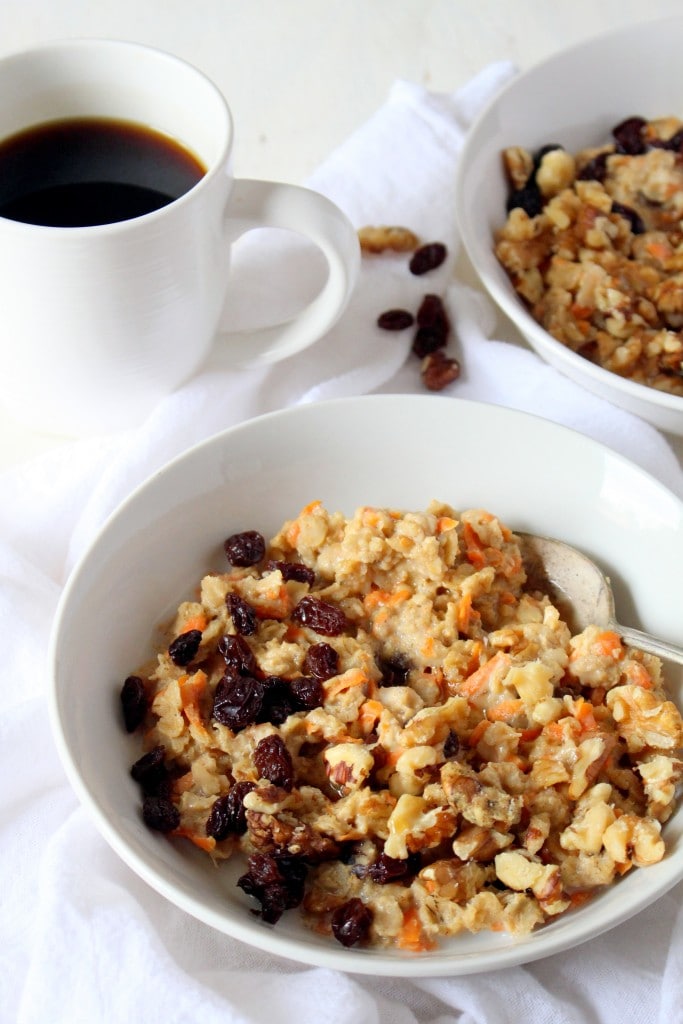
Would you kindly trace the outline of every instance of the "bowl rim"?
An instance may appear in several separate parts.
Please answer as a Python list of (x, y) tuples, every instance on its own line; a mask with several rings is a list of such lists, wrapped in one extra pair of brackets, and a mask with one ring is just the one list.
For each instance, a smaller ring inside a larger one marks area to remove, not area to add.
[[(637, 402), (683, 416), (683, 397), (628, 379), (586, 359), (555, 338), (535, 320), (511, 285), (507, 285), (484, 265), (479, 258), (483, 241), (469, 215), (468, 190), (471, 159), (480, 146), (480, 135), (500, 103), (531, 81), (548, 73), (556, 65), (593, 47), (612, 45), (616, 39), (635, 36), (647, 31), (663, 31), (668, 24), (683, 29), (683, 12), (655, 17), (598, 33), (559, 49), (535, 62), (507, 81), (485, 105), (468, 128), (458, 160), (455, 177), (455, 212), (461, 239), (473, 268), (486, 290), (522, 335), (531, 334), (539, 347), (552, 353), (553, 365), (563, 364), (593, 380), (598, 386), (622, 393)], [(505, 274), (504, 268), (500, 267), (501, 276)], [(576, 378), (568, 369), (567, 374)]]

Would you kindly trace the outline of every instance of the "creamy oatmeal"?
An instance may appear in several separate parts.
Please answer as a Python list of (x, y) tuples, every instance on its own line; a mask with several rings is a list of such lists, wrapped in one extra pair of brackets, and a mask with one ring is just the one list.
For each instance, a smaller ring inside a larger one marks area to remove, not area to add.
[(559, 341), (591, 361), (628, 379), (683, 397), (683, 122), (671, 116), (649, 121), (633, 116), (614, 128), (612, 139), (604, 145), (572, 154), (558, 146), (546, 146), (534, 154), (516, 145), (502, 154), (510, 185), (507, 221), (495, 237), (495, 253), (533, 317)]
[(662, 827), (674, 809), (682, 768), (683, 721), (666, 694), (659, 659), (624, 647), (616, 634), (592, 626), (574, 637), (547, 596), (528, 590), (518, 539), (493, 513), (433, 503), (424, 513), (362, 507), (349, 519), (313, 501), (268, 543), (255, 530), (236, 534), (226, 540), (227, 570), (204, 577), (194, 600), (181, 603), (155, 662), (127, 679), (121, 692), (126, 727), (143, 735), (145, 752), (131, 769), (143, 793), (143, 817), (150, 827), (195, 844), (217, 862), (238, 855), (245, 865), (239, 884), (268, 923), (297, 906), (310, 927), (347, 945), (367, 943), (413, 951), (429, 950), (443, 937), (489, 929), (522, 935), (580, 904), (630, 871), (654, 864), (666, 853)]

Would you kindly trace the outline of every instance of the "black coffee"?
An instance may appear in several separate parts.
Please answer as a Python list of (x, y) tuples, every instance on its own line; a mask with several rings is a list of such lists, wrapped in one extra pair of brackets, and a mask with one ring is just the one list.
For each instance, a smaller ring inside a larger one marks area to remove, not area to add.
[(135, 218), (161, 208), (185, 193), (202, 178), (206, 170), (196, 157), (174, 140), (147, 127), (126, 121), (86, 118), (46, 123), (15, 134), (0, 143), (0, 216), (25, 223), (61, 227), (78, 227), (105, 224)]

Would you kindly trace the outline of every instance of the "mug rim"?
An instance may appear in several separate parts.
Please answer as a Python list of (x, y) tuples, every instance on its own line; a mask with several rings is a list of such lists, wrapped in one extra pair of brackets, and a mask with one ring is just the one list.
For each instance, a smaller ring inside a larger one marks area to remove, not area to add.
[[(210, 165), (196, 152), (181, 140), (175, 139), (207, 166), (201, 178), (185, 192), (158, 209), (128, 219), (100, 224), (73, 226), (62, 226), (35, 224), (0, 216), (0, 230), (39, 233), (76, 239), (84, 235), (120, 233), (162, 218), (182, 206), (194, 200), (199, 193), (204, 191), (218, 175), (225, 174), (232, 179), (229, 168), (234, 138), (234, 120), (227, 99), (213, 80), (197, 66), (183, 57), (158, 47), (133, 40), (85, 36), (44, 41), (7, 54), (0, 57), (0, 76), (4, 67), (42, 54), (99, 49), (113, 51), (136, 51), (191, 73), (212, 94), (224, 118), (222, 146)], [(0, 138), (0, 143), (21, 131), (49, 123), (51, 119), (47, 118), (26, 125)], [(116, 119), (135, 124), (143, 123), (133, 116), (122, 115)], [(148, 126), (166, 136), (170, 134), (151, 122)], [(108, 117), (94, 112), (88, 115), (72, 115), (76, 117)], [(70, 115), (56, 115), (54, 121), (68, 120)]]

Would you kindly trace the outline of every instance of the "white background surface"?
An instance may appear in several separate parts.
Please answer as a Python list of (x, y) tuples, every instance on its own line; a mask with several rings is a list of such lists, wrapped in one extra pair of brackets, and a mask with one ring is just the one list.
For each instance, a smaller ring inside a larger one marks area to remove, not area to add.
[[(97, 36), (131, 39), (169, 50), (199, 66), (215, 80), (230, 102), (236, 126), (235, 174), (301, 183), (319, 163), (382, 104), (392, 83), (403, 78), (439, 91), (453, 91), (491, 61), (508, 58), (522, 70), (559, 48), (620, 23), (625, 24), (680, 11), (679, 0), (529, 0), (260, 0), (7, 0), (0, 0), (0, 56), (60, 37)], [(19, 427), (0, 413), (0, 468), (24, 459), (53, 445), (55, 440)], [(502, 321), (497, 336), (515, 338), (514, 328)], [(458, 272), (471, 281), (467, 260), (461, 257)], [(3, 335), (0, 317), (0, 351), (13, 340)], [(683, 457), (683, 441), (674, 441), (679, 457)]]

